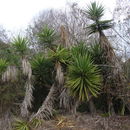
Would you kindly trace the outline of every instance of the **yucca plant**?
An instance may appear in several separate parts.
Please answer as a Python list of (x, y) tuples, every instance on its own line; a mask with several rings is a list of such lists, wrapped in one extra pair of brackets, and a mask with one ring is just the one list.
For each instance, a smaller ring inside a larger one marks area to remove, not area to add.
[(60, 83), (59, 84), (63, 85), (64, 81), (64, 77), (62, 65), (66, 65), (69, 61), (68, 62), (69, 56), (69, 51), (65, 48), (60, 45), (56, 48), (55, 52), (54, 50), (50, 50), (49, 53), (49, 58), (51, 58), (55, 65), (56, 76), (56, 80)]
[(103, 57), (103, 51), (101, 47), (100, 48), (100, 44), (99, 44), (95, 42), (95, 43), (90, 46), (89, 51), (90, 54), (94, 63), (100, 66), (101, 65), (105, 64), (105, 61)]
[[(11, 51), (10, 53), (6, 53), (5, 55), (5, 59), (0, 59), (0, 72), (5, 72), (3, 73), (2, 74), (2, 80), (5, 82), (10, 82), (8, 81), (12, 82), (13, 80), (13, 82), (17, 80), (18, 72), (18, 70), (15, 64), (17, 64), (17, 59), (16, 58), (17, 56), (13, 58), (12, 59), (13, 55)], [(13, 62), (16, 61), (15, 63)]]
[(55, 107), (55, 103), (59, 100), (59, 96), (62, 88), (63, 88), (64, 82), (64, 78), (63, 65), (65, 65), (68, 60), (69, 55), (67, 50), (64, 48), (60, 46), (59, 46), (55, 49), (57, 50), (51, 50), (47, 53), (50, 53), (48, 54), (48, 58), (51, 59), (54, 64), (54, 68), (52, 68), (56, 71), (55, 72), (54, 82), (46, 98), (42, 105), (39, 109), (37, 113), (34, 116), (34, 118), (43, 119), (50, 119), (53, 115)]
[(59, 44), (55, 50), (51, 50), (51, 48), (48, 53), (49, 58), (53, 59), (51, 60), (54, 61), (55, 63), (58, 62), (65, 64), (67, 63), (69, 56), (69, 51), (65, 48), (60, 45)]
[(37, 128), (41, 126), (43, 122), (43, 120), (35, 119), (34, 119), (31, 121), (27, 121), (19, 119), (15, 119), (15, 121), (13, 125), (14, 129), (15, 130), (31, 130), (33, 128)]
[(48, 58), (47, 57), (45, 58), (44, 54), (39, 54), (41, 53), (37, 54), (32, 58), (31, 63), (33, 74), (38, 82), (39, 82), (45, 85), (51, 85), (53, 82), (54, 81), (53, 77), (54, 65), (52, 61)]
[(12, 42), (12, 46), (15, 50), (15, 52), (16, 52), (21, 55), (21, 56), (26, 54), (28, 50), (28, 40), (25, 38), (23, 38), (19, 36), (15, 38), (14, 38)]
[[(111, 20), (106, 20), (102, 21), (101, 19), (104, 14), (104, 8), (102, 5), (95, 3), (97, 2), (92, 2), (90, 6), (88, 6), (86, 13), (89, 19), (91, 19), (93, 22), (94, 23), (88, 26), (89, 31), (89, 35), (90, 34), (98, 32), (99, 34), (99, 40), (100, 46), (102, 50), (103, 51), (102, 56), (104, 60), (105, 65), (107, 65), (108, 66), (107, 73), (105, 73), (103, 74), (104, 80), (104, 87), (106, 87), (108, 91), (107, 90), (109, 97), (108, 96), (109, 101), (108, 102), (109, 110), (110, 112), (113, 108), (112, 109), (113, 104), (112, 102), (112, 98), (111, 94), (112, 95), (114, 96), (116, 95), (118, 96), (121, 94), (118, 94), (123, 92), (125, 96), (125, 93), (128, 93), (128, 90), (127, 92), (122, 89), (126, 89), (126, 83), (127, 83), (123, 73), (123, 70), (121, 65), (115, 54), (115, 53), (110, 43), (107, 38), (103, 32), (103, 30), (105, 30), (111, 28), (112, 26)], [(130, 110), (130, 105), (128, 97), (127, 99), (122, 99), (126, 102), (125, 104), (129, 104), (129, 108)], [(114, 91), (114, 95), (113, 95), (113, 91)], [(111, 82), (108, 82), (109, 81)]]
[(92, 2), (90, 6), (87, 7), (87, 12), (86, 10), (87, 17), (93, 21), (94, 21), (94, 23), (88, 26), (89, 32), (89, 34), (96, 33), (94, 32), (99, 32), (101, 34), (103, 30), (105, 30), (111, 28), (112, 26), (111, 21), (113, 20), (107, 20), (101, 21), (101, 19), (104, 14), (104, 7), (102, 5), (95, 3), (97, 2)]
[(72, 96), (76, 97), (81, 101), (89, 100), (91, 96), (97, 97), (100, 91), (101, 79), (100, 70), (96, 67), (98, 66), (94, 65), (89, 54), (88, 54), (81, 56), (81, 55), (74, 57), (73, 61), (72, 62), (69, 66), (68, 70), (68, 74), (67, 85), (70, 91)]
[(31, 81), (32, 79), (32, 72), (31, 65), (28, 59), (28, 55), (29, 49), (28, 44), (28, 40), (25, 38), (19, 36), (15, 38), (14, 38), (11, 45), (12, 45), (12, 47), (15, 53), (19, 55), (20, 59), (19, 57), (19, 66), (17, 66), (21, 69), (19, 70), (23, 72), (22, 73), (26, 78), (25, 86), (26, 90), (25, 95), (23, 102), (21, 106), (21, 115), (24, 117), (28, 116), (29, 112), (29, 108), (33, 107), (32, 106), (33, 94), (32, 96), (33, 90), (33, 86)]
[(53, 48), (54, 46), (54, 42), (56, 39), (57, 38), (56, 33), (54, 29), (47, 27), (49, 26), (44, 26), (42, 30), (40, 30), (42, 31), (37, 34), (38, 38), (39, 38), (40, 44), (46, 48), (46, 47), (49, 48)]
[(18, 119), (16, 119), (15, 123), (12, 125), (14, 125), (14, 129), (17, 130), (30, 130), (30, 127), (27, 121), (22, 120)]
[(2, 74), (6, 69), (8, 65), (8, 62), (4, 59), (1, 58), (0, 61), (0, 74)]
[(89, 47), (87, 46), (86, 45), (82, 40), (81, 43), (80, 41), (78, 45), (72, 47), (71, 50), (71, 54), (72, 58), (74, 55), (76, 57), (80, 55), (83, 56), (87, 54), (85, 53), (89, 53)]

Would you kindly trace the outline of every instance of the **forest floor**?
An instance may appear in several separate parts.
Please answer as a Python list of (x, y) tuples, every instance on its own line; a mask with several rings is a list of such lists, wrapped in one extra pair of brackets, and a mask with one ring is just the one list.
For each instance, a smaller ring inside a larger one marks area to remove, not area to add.
[(117, 116), (105, 117), (105, 115), (100, 115), (102, 116), (96, 115), (92, 115), (94, 116), (87, 114), (82, 114), (80, 113), (75, 116), (69, 115), (63, 116), (59, 116), (53, 120), (49, 121), (47, 121), (43, 122), (43, 124), (41, 128), (34, 130), (130, 130), (130, 116)]

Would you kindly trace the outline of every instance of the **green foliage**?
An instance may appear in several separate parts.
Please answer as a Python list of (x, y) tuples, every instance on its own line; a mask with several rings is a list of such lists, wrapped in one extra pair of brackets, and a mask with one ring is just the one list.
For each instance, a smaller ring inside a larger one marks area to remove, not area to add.
[(14, 124), (13, 125), (15, 130), (31, 130), (33, 128), (37, 128), (42, 125), (43, 121), (39, 119), (34, 119), (30, 121), (20, 120), (21, 119), (16, 119)]
[(93, 62), (98, 65), (101, 64), (103, 64), (104, 60), (103, 55), (103, 51), (100, 46), (101, 45), (97, 43), (93, 43), (95, 44), (92, 44), (89, 50), (90, 53), (92, 58)]
[(38, 82), (42, 82), (42, 84), (51, 84), (53, 80), (52, 78), (52, 74), (54, 66), (53, 62), (49, 59), (48, 58), (44, 58), (46, 57), (42, 54), (38, 54), (34, 56), (31, 62), (32, 69), (33, 71), (33, 75), (35, 75), (35, 76), (38, 81)]
[(28, 40), (25, 38), (23, 38), (19, 36), (16, 38), (15, 37), (12, 43), (12, 46), (15, 50), (16, 52), (22, 56), (26, 54), (28, 49)]
[(69, 56), (69, 51), (65, 48), (60, 45), (55, 49), (57, 50), (49, 50), (48, 55), (50, 59), (51, 57), (52, 61), (56, 62), (60, 62), (66, 64), (68, 62)]
[(73, 47), (72, 46), (71, 52), (72, 56), (77, 57), (79, 55), (84, 56), (82, 55), (86, 55), (86, 53), (87, 53), (89, 49), (85, 44), (84, 42), (80, 42), (79, 44)]
[(0, 59), (0, 74), (5, 71), (8, 65), (8, 62), (4, 59)]
[(103, 6), (96, 3), (97, 2), (92, 2), (90, 6), (89, 5), (86, 12), (88, 16), (91, 20), (92, 20), (96, 21), (100, 19), (104, 14), (104, 7)]
[(36, 128), (37, 128), (43, 124), (43, 120), (38, 119), (34, 118), (33, 121), (32, 119), (30, 123), (31, 127)]
[(55, 41), (57, 37), (56, 36), (55, 30), (48, 27), (49, 26), (44, 26), (46, 27), (43, 27), (42, 31), (37, 34), (39, 35), (37, 35), (39, 39), (41, 45), (44, 45), (45, 47), (52, 48), (54, 46), (53, 42)]
[(111, 28), (112, 26), (111, 21), (113, 20), (108, 20), (100, 21), (101, 18), (104, 14), (104, 7), (102, 5), (98, 5), (96, 2), (92, 2), (90, 6), (88, 6), (88, 8), (86, 12), (88, 16), (88, 18), (89, 18), (95, 22), (87, 27), (89, 29), (88, 34), (89, 32), (89, 35), (93, 33), (100, 32), (103, 30), (105, 30)]
[(112, 26), (112, 24), (110, 22), (113, 20), (107, 20), (103, 21), (99, 21), (98, 23), (94, 23), (87, 27), (89, 29), (88, 33), (90, 34), (88, 35), (95, 33), (100, 31), (98, 30), (102, 31), (100, 30), (106, 30), (111, 28)]
[(69, 66), (68, 73), (68, 77), (67, 84), (69, 88), (72, 95), (73, 96), (78, 97), (79, 100), (82, 101), (88, 100), (90, 95), (97, 97), (98, 93), (99, 94), (101, 82), (101, 78), (100, 71), (97, 67), (98, 66), (94, 65), (92, 60), (91, 59), (90, 55), (86, 53), (86, 55), (81, 56), (80, 54), (73, 59), (71, 64)]
[(15, 130), (30, 130), (30, 126), (29, 126), (28, 122), (27, 122), (23, 120), (16, 119), (15, 124), (14, 122), (14, 126)]

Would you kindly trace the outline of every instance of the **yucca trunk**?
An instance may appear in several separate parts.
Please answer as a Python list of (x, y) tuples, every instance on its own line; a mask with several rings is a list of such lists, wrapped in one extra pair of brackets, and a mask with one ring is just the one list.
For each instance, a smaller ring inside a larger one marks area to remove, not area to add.
[(64, 109), (64, 110), (73, 114), (76, 114), (76, 110), (79, 104), (79, 103), (74, 97), (70, 96), (69, 91), (67, 87), (65, 87), (61, 90), (63, 91), (60, 93), (60, 108)]
[(32, 87), (31, 81), (27, 81), (25, 84), (26, 91), (25, 92), (25, 96), (21, 106), (21, 116), (24, 117), (28, 117), (29, 115), (29, 108), (32, 108), (33, 94), (32, 96), (33, 92), (33, 85)]
[[(124, 99), (125, 96), (122, 96), (127, 94), (129, 95), (128, 91), (126, 90), (127, 86), (127, 81), (126, 81), (122, 67), (119, 61), (116, 56), (114, 51), (110, 43), (103, 32), (101, 30), (100, 35), (100, 45), (103, 51), (103, 57), (105, 61), (106, 62), (104, 63), (108, 65), (107, 72), (105, 71), (103, 75), (104, 75), (104, 87), (108, 90), (106, 91), (110, 94), (107, 95), (111, 96), (107, 98), (110, 99), (110, 98), (112, 95), (117, 96), (123, 100), (128, 107), (129, 111), (130, 109), (130, 104), (128, 97), (126, 100), (126, 98)], [(109, 102), (108, 106), (109, 108), (113, 106), (112, 104), (112, 100), (111, 98), (111, 102)], [(108, 80), (109, 80), (113, 83), (111, 85), (110, 81), (108, 84)]]
[(17, 70), (16, 66), (8, 66), (6, 70), (3, 74), (2, 77), (2, 81), (5, 82), (15, 82), (18, 78), (17, 79), (18, 75), (18, 68)]
[(121, 66), (120, 66), (114, 51), (110, 43), (104, 33), (102, 31), (100, 32), (99, 41), (100, 45), (103, 51), (103, 56), (105, 60), (107, 63), (108, 64), (112, 65), (113, 66), (118, 68), (119, 69), (120, 68), (121, 70)]
[(89, 109), (92, 115), (96, 113), (96, 109), (93, 99), (91, 98), (88, 103), (89, 103)]
[(31, 66), (28, 60), (24, 58), (22, 60), (22, 70), (25, 77), (26, 75), (25, 89), (26, 89), (25, 94), (25, 96), (21, 106), (21, 116), (24, 117), (28, 117), (29, 115), (29, 108), (33, 107), (32, 106), (33, 96), (33, 86), (31, 82), (32, 71)]
[(61, 94), (61, 89), (63, 88), (64, 80), (64, 74), (62, 70), (62, 66), (61, 66), (60, 62), (57, 62), (55, 66), (56, 71), (56, 75), (54, 83), (51, 88), (48, 94), (48, 95), (42, 105), (39, 109), (37, 113), (33, 116), (33, 118), (44, 119), (48, 120), (49, 119), (53, 116), (54, 112), (56, 107), (55, 106), (59, 100), (60, 92)]
[(11, 109), (7, 110), (7, 111), (2, 114), (4, 115), (0, 115), (0, 130), (12, 130), (13, 129), (12, 126), (13, 119), (13, 115), (10, 110)]
[(52, 86), (45, 100), (42, 105), (39, 109), (37, 113), (33, 116), (33, 118), (42, 119), (48, 120), (53, 116), (55, 108), (55, 105), (58, 99), (59, 93), (59, 87), (57, 83), (55, 82)]

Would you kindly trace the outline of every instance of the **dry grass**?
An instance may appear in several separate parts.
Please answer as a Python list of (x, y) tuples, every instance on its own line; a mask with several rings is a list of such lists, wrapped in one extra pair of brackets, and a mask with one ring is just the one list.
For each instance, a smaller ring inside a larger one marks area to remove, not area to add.
[(50, 121), (46, 121), (41, 128), (37, 129), (38, 130), (130, 130), (130, 117), (126, 116), (118, 116), (108, 117), (104, 117), (97, 115), (93, 116), (85, 114), (79, 114), (76, 116), (69, 115), (63, 116), (59, 116), (59, 117), (55, 119)]
[[(99, 115), (95, 115), (93, 116), (89, 114), (78, 113), (78, 114), (74, 116), (75, 115), (66, 115), (64, 116), (60, 115), (56, 117), (52, 120), (46, 121), (45, 120), (39, 128), (38, 128), (31, 126), (33, 128), (30, 130), (130, 130), (130, 116), (120, 116), (104, 117)], [(13, 130), (10, 128), (11, 122), (11, 121), (13, 118), (11, 119), (6, 116), (6, 120), (5, 118), (0, 118), (0, 130)]]

